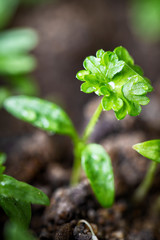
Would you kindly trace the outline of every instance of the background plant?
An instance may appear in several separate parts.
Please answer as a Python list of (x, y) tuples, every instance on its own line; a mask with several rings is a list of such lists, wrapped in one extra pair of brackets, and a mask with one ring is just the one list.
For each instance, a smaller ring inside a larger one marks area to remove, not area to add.
[(114, 110), (117, 119), (123, 119), (128, 114), (132, 116), (137, 116), (141, 111), (141, 105), (148, 105), (149, 99), (146, 95), (147, 93), (152, 91), (152, 87), (148, 79), (143, 76), (143, 71), (139, 66), (135, 65), (133, 59), (125, 48), (121, 47), (117, 47), (113, 52), (101, 50), (97, 51), (96, 57), (92, 56), (85, 58), (84, 65), (85, 70), (82, 70), (77, 73), (77, 78), (84, 82), (81, 86), (81, 90), (86, 93), (94, 92), (99, 96), (103, 96), (99, 105), (92, 117), (83, 133), (82, 137), (79, 137), (72, 122), (66, 113), (57, 105), (41, 99), (23, 96), (11, 97), (5, 101), (4, 106), (7, 110), (19, 119), (29, 122), (35, 126), (52, 133), (64, 134), (70, 136), (73, 142), (74, 148), (74, 165), (71, 179), (71, 183), (75, 184), (79, 181), (81, 168), (81, 164), (90, 182), (92, 188), (98, 200), (103, 207), (108, 207), (112, 205), (114, 200), (114, 181), (113, 172), (110, 159), (103, 147), (98, 144), (88, 144), (89, 138), (94, 129), (96, 123), (101, 114), (102, 110)]
[(12, 177), (4, 174), (3, 173), (5, 169), (6, 168), (2, 165), (4, 164), (6, 159), (6, 155), (4, 153), (0, 153), (0, 205), (3, 209), (7, 216), (9, 217), (10, 221), (18, 224), (24, 228), (28, 227), (31, 217), (31, 204), (40, 204), (47, 205), (49, 204), (49, 200), (48, 198), (43, 192), (36, 188), (26, 183), (19, 181)]
[(36, 46), (38, 38), (36, 32), (31, 29), (16, 29), (4, 31), (0, 33), (0, 73), (2, 81), (2, 85), (0, 88), (0, 105), (1, 107), (5, 98), (11, 95), (22, 94), (33, 95), (37, 95), (37, 87), (34, 80), (29, 74), (34, 70), (36, 65), (36, 61), (34, 57), (28, 53), (31, 50)]
[(35, 69), (36, 65), (36, 60), (29, 52), (37, 45), (38, 37), (35, 31), (31, 29), (27, 28), (4, 30), (4, 28), (8, 25), (14, 14), (18, 6), (21, 1), (17, 0), (0, 0), (0, 31), (1, 29), (0, 36), (0, 77), (1, 81), (0, 94), (0, 108), (5, 98), (11, 95), (21, 94), (32, 95), (37, 95), (38, 91), (38, 88), (34, 80), (29, 74)]
[(160, 30), (159, 26), (160, 18), (160, 1), (158, 0), (142, 0), (140, 1), (136, 0), (132, 0), (131, 3), (131, 14), (132, 18), (131, 18), (134, 29), (137, 34), (142, 38), (146, 40), (153, 41), (153, 42), (158, 41), (160, 40)]

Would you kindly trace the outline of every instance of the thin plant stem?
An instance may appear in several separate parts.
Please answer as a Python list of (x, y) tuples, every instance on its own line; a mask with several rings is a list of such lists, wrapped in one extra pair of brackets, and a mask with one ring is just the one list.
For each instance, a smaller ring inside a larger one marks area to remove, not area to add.
[(80, 150), (78, 146), (78, 144), (74, 146), (74, 160), (72, 170), (71, 180), (70, 183), (72, 186), (77, 184), (79, 180), (81, 171), (81, 157)]
[(71, 181), (70, 180), (71, 185), (76, 185), (78, 182), (80, 177), (81, 169), (81, 153), (83, 149), (84, 145), (85, 145), (94, 129), (95, 125), (96, 124), (101, 113), (103, 108), (102, 107), (101, 102), (98, 107), (94, 113), (85, 130), (84, 129), (84, 133), (81, 140), (76, 135), (76, 138), (73, 138), (74, 148), (74, 162), (72, 170)]
[(98, 107), (94, 113), (87, 126), (83, 134), (82, 140), (83, 138), (83, 142), (87, 142), (90, 136), (93, 131), (94, 128), (96, 124), (103, 109), (101, 103), (100, 103)]
[(135, 192), (133, 197), (133, 201), (136, 203), (139, 203), (143, 201), (149, 190), (153, 182), (154, 177), (156, 172), (158, 163), (157, 163), (153, 161), (150, 164), (148, 171), (144, 179), (140, 185)]

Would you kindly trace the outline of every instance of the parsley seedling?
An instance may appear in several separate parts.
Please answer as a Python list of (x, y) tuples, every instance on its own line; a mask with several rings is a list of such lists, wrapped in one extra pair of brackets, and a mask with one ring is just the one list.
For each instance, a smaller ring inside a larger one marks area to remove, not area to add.
[(135, 65), (133, 60), (126, 49), (122, 47), (117, 47), (113, 52), (100, 50), (96, 52), (96, 57), (92, 56), (85, 58), (84, 65), (85, 70), (82, 70), (77, 73), (77, 78), (84, 82), (81, 86), (81, 90), (86, 93), (94, 92), (99, 96), (103, 96), (101, 101), (83, 133), (82, 137), (79, 137), (74, 127), (72, 122), (68, 116), (60, 107), (53, 103), (37, 98), (24, 96), (10, 97), (5, 101), (4, 106), (8, 112), (9, 112), (19, 119), (29, 122), (33, 125), (49, 132), (67, 135), (71, 137), (74, 147), (74, 161), (73, 170), (71, 178), (71, 184), (76, 184), (79, 180), (81, 168), (81, 163), (84, 170), (99, 203), (104, 207), (109, 207), (113, 204), (115, 191), (114, 184), (114, 177), (110, 158), (102, 146), (98, 144), (88, 144), (89, 138), (102, 111), (103, 110), (109, 111), (109, 110), (113, 109), (118, 120), (119, 119), (123, 119), (128, 114), (132, 116), (137, 116), (141, 111), (141, 105), (147, 105), (150, 99), (146, 95), (147, 93), (152, 91), (152, 87), (148, 79), (143, 76), (143, 71), (139, 66)]

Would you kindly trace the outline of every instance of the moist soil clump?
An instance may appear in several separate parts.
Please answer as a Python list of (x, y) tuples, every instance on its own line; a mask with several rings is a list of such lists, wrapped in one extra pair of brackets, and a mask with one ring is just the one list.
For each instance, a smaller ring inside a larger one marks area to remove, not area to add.
[(129, 195), (126, 195), (125, 201), (123, 198), (118, 198), (112, 208), (106, 209), (101, 208), (97, 202), (94, 196), (87, 180), (84, 180), (77, 187), (72, 187), (61, 188), (55, 191), (51, 198), (51, 205), (46, 210), (44, 214), (44, 226), (43, 230), (40, 234), (40, 240), (47, 239), (64, 240), (68, 239), (75, 240), (88, 240), (92, 239), (91, 233), (87, 226), (82, 223), (78, 223), (80, 219), (84, 219), (88, 221), (99, 240), (118, 240), (127, 239), (125, 240), (139, 239), (146, 240), (159, 239), (159, 232), (157, 230), (157, 222), (159, 218), (156, 213), (151, 212), (151, 206), (155, 199), (152, 195), (147, 198), (143, 204), (139, 206), (135, 206), (131, 204), (131, 200)]

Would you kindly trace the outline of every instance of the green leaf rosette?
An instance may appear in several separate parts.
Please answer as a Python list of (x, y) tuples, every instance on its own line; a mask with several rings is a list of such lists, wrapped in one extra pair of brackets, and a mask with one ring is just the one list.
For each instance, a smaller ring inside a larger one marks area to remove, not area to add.
[(141, 111), (141, 105), (147, 105), (149, 102), (149, 98), (145, 95), (153, 90), (149, 80), (143, 76), (143, 72), (141, 68), (135, 64), (133, 59), (125, 48), (120, 46), (116, 48), (113, 52), (108, 51), (106, 52), (102, 49), (97, 51), (96, 57), (92, 56), (87, 57), (84, 61), (83, 65), (85, 69), (78, 72), (76, 77), (80, 80), (85, 82), (81, 85), (81, 91), (86, 93), (90, 93), (95, 92), (99, 96), (104, 96), (102, 99), (102, 105), (104, 110), (108, 111), (112, 109), (114, 110), (116, 116), (119, 120), (124, 118), (128, 114), (132, 116), (137, 116)]

